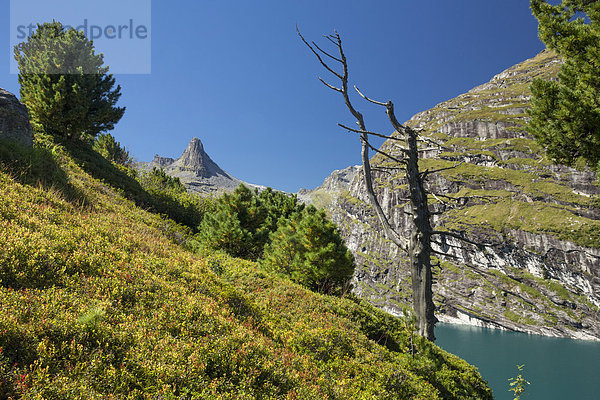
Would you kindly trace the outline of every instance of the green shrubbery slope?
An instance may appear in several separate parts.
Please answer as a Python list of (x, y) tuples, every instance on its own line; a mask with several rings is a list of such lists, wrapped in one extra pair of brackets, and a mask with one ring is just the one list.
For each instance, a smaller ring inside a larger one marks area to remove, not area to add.
[(170, 220), (139, 207), (148, 194), (141, 186), (123, 181), (118, 189), (109, 186), (110, 174), (89, 173), (93, 153), (83, 157), (84, 149), (69, 153), (60, 144), (28, 149), (0, 142), (0, 399), (70, 399), (97, 398), (166, 399), (225, 398), (382, 399), (388, 398), (433, 399), (491, 398), (491, 392), (474, 367), (411, 334), (411, 324), (383, 313), (356, 299), (334, 297), (313, 293), (287, 279), (261, 270), (257, 263), (237, 259), (218, 253), (197, 254), (185, 249), (186, 230)]

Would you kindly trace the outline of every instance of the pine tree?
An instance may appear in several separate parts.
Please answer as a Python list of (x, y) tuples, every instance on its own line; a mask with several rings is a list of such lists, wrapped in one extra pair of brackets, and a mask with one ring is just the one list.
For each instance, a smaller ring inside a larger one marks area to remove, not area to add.
[(261, 255), (269, 234), (268, 228), (264, 226), (266, 218), (266, 210), (259, 198), (258, 194), (244, 185), (240, 185), (232, 194), (224, 194), (218, 201), (216, 211), (205, 216), (199, 227), (199, 237), (202, 243), (209, 248), (223, 250), (232, 256), (255, 260)]
[(556, 162), (572, 165), (581, 157), (592, 167), (597, 167), (600, 160), (600, 0), (565, 0), (559, 5), (550, 5), (544, 0), (531, 0), (531, 6), (534, 16), (539, 20), (539, 36), (549, 49), (556, 51), (565, 60), (557, 81), (535, 80), (531, 88), (533, 95), (530, 113), (532, 118), (528, 125), (528, 130)]
[(92, 148), (108, 160), (124, 166), (128, 166), (132, 164), (132, 159), (127, 149), (126, 149), (117, 141), (115, 137), (108, 133), (104, 134), (102, 133), (97, 136)]
[(339, 292), (347, 287), (354, 271), (354, 259), (351, 253), (346, 247), (336, 226), (329, 220), (324, 212), (313, 207), (309, 207), (303, 211), (294, 213), (288, 220), (281, 220), (278, 230), (271, 235), (271, 242), (266, 246), (262, 263), (267, 270), (278, 272), (288, 276), (294, 281), (317, 291), (328, 293)]
[(247, 258), (252, 257), (253, 249), (253, 238), (251, 232), (242, 227), (237, 213), (219, 206), (215, 212), (205, 215), (199, 227), (199, 238), (203, 245), (209, 248), (222, 250), (231, 255), (236, 257)]
[(125, 108), (115, 107), (121, 95), (119, 85), (114, 89), (115, 81), (107, 66), (103, 66), (103, 55), (95, 53), (93, 42), (87, 39), (83, 33), (72, 28), (67, 30), (58, 22), (40, 24), (36, 30), (26, 41), (15, 46), (14, 53), (19, 69), (19, 77), (21, 100), (28, 108), (32, 125), (36, 132), (41, 132), (69, 140), (79, 140), (82, 136), (94, 137), (101, 132), (112, 130), (123, 115)]
[(225, 194), (219, 199), (216, 212), (205, 216), (199, 227), (199, 238), (204, 245), (210, 248), (223, 250), (234, 256), (254, 260), (258, 259), (263, 254), (263, 250), (269, 239), (269, 235), (277, 229), (279, 220), (288, 218), (292, 213), (303, 209), (305, 205), (299, 204), (295, 195), (291, 196), (268, 188), (259, 193), (257, 190), (253, 191), (244, 185), (240, 185), (232, 194)]

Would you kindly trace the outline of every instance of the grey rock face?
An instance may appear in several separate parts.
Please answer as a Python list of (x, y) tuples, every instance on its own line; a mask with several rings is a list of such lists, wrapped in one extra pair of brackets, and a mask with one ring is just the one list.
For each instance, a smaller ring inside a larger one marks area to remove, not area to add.
[[(427, 187), (431, 192), (451, 196), (476, 196), (457, 208), (431, 197), (431, 210), (440, 212), (433, 222), (438, 230), (449, 229), (471, 240), (491, 245), (484, 247), (471, 246), (447, 235), (431, 246), (438, 254), (439, 266), (435, 268), (434, 298), (437, 308), (436, 314), (441, 321), (470, 324), (546, 335), (600, 340), (600, 192), (594, 171), (554, 165), (544, 155), (543, 151), (524, 130), (530, 93), (528, 87), (533, 78), (555, 79), (561, 61), (550, 53), (544, 52), (495, 76), (490, 82), (413, 117), (406, 125), (423, 130), (423, 135), (444, 144), (444, 149), (423, 153), (422, 168), (436, 169), (461, 163), (457, 168), (432, 175)], [(411, 303), (410, 282), (406, 257), (382, 235), (382, 230), (368, 202), (360, 167), (349, 185), (335, 171), (320, 188), (304, 194), (327, 208), (341, 230), (357, 261), (354, 283), (357, 295), (394, 314), (399, 314)], [(379, 201), (398, 231), (407, 233), (408, 219), (404, 199), (406, 186), (401, 174), (375, 172)], [(389, 140), (382, 147), (385, 152), (398, 155)], [(383, 161), (376, 155), (371, 162), (375, 165)]]
[(343, 191), (347, 191), (356, 177), (360, 172), (362, 168), (361, 166), (352, 166), (341, 170), (335, 170), (328, 176), (320, 187), (314, 190), (300, 189), (297, 195), (299, 200), (308, 204), (313, 204), (317, 206), (326, 206), (331, 199), (331, 195), (340, 195)]
[(153, 164), (158, 167), (164, 168), (172, 164), (175, 160), (176, 159), (166, 157), (162, 157), (156, 154), (152, 162), (152, 164)]
[(236, 179), (231, 177), (216, 164), (208, 155), (204, 150), (202, 142), (197, 138), (192, 138), (182, 156), (167, 167), (168, 170), (178, 170), (184, 173), (189, 172), (200, 178), (204, 178), (208, 179), (219, 176), (227, 178), (228, 177), (232, 180)]
[(209, 156), (205, 151), (202, 143), (199, 138), (192, 138), (190, 142), (180, 158), (176, 159), (164, 157), (156, 155), (151, 163), (137, 163), (137, 168), (143, 171), (151, 170), (155, 167), (163, 169), (168, 175), (179, 178), (188, 191), (200, 194), (218, 194), (222, 192), (231, 192), (241, 184), (244, 184), (249, 187), (261, 189), (265, 187), (246, 183), (230, 175), (218, 166)]
[(29, 146), (33, 145), (33, 135), (28, 113), (27, 108), (17, 99), (15, 95), (0, 88), (0, 139), (4, 139), (13, 140)]

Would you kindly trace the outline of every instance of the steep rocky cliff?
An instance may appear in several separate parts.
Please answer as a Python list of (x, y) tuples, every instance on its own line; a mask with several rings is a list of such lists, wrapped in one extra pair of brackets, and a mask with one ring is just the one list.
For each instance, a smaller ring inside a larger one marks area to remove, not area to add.
[(192, 138), (190, 142), (180, 158), (176, 159), (156, 155), (151, 163), (147, 163), (141, 162), (136, 164), (137, 168), (141, 170), (150, 170), (155, 167), (163, 169), (168, 175), (178, 177), (186, 187), (188, 191), (203, 194), (214, 194), (222, 192), (232, 191), (242, 183), (250, 187), (264, 188), (261, 186), (255, 185), (244, 182), (232, 176), (219, 167), (210, 157), (205, 151), (202, 142), (197, 138)]
[[(561, 61), (552, 53), (544, 52), (495, 76), (489, 82), (413, 117), (407, 124), (422, 131), (422, 135), (443, 143), (444, 149), (425, 152), (421, 168), (430, 170), (457, 166), (432, 175), (428, 185), (430, 191), (444, 195), (430, 198), (432, 210), (441, 212), (434, 222), (439, 230), (451, 230), (488, 246), (472, 246), (447, 236), (433, 246), (438, 253), (434, 291), (438, 317), (441, 321), (466, 323), (554, 336), (600, 339), (600, 193), (595, 174), (582, 167), (577, 169), (554, 165), (544, 156), (543, 151), (524, 131), (529, 97), (529, 86), (533, 78), (555, 79)], [(339, 224), (358, 263), (355, 279), (355, 293), (390, 312), (398, 315), (410, 302), (410, 281), (405, 257), (384, 237), (368, 202), (363, 186), (361, 169), (354, 166), (352, 179), (337, 179), (341, 171), (336, 171), (320, 188), (302, 195), (328, 207), (334, 220)], [(376, 175), (377, 189), (382, 205), (400, 231), (405, 230), (407, 217), (403, 199), (405, 187), (401, 171), (381, 170)], [(469, 196), (457, 208), (445, 197)], [(388, 141), (382, 146), (385, 151), (394, 153), (393, 144)], [(375, 155), (373, 165), (391, 165)]]
[(11, 93), (0, 88), (0, 139), (5, 139), (14, 140), (30, 146), (32, 145), (32, 129), (29, 120), (27, 108)]

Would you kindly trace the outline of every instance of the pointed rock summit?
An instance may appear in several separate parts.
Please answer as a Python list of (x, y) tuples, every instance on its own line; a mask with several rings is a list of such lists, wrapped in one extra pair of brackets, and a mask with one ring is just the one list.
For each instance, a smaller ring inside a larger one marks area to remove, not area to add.
[(145, 171), (150, 171), (154, 167), (163, 169), (169, 175), (179, 178), (189, 191), (204, 194), (224, 192), (229, 192), (233, 190), (242, 183), (250, 187), (262, 187), (260, 186), (246, 183), (232, 176), (219, 167), (204, 150), (204, 146), (199, 138), (193, 137), (180, 158), (176, 159), (156, 155), (151, 163), (137, 163), (138, 169)]
[(220, 168), (208, 155), (204, 150), (203, 144), (199, 138), (193, 137), (181, 157), (172, 163), (171, 167), (181, 169), (179, 170), (195, 173), (198, 178), (209, 178), (215, 176), (225, 176), (230, 177), (227, 173)]

